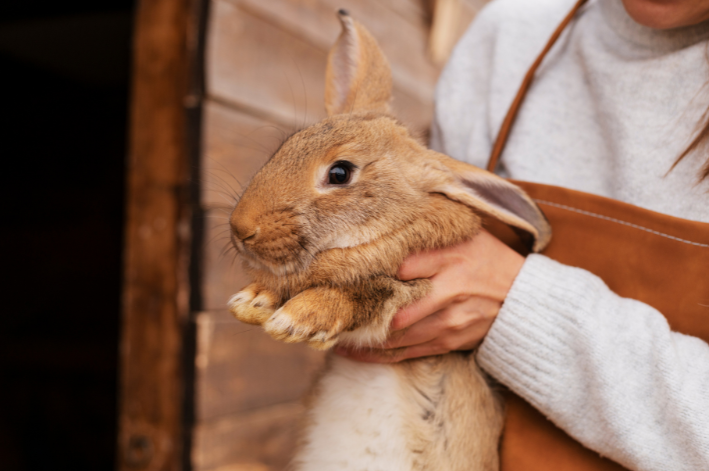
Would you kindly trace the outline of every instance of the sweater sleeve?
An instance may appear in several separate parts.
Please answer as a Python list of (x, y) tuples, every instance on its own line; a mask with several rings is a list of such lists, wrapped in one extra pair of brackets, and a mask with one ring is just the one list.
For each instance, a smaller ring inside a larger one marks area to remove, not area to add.
[(526, 400), (581, 443), (631, 469), (640, 470), (709, 470), (709, 345), (699, 339), (671, 331), (664, 317), (648, 305), (616, 295), (597, 277), (587, 271), (563, 265), (541, 255), (530, 255), (518, 276), (496, 320), (478, 352), (478, 360), (482, 368)]

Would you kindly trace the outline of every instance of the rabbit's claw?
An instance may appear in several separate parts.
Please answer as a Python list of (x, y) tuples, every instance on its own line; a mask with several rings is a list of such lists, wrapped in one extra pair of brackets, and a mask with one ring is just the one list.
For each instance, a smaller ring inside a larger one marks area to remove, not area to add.
[(338, 336), (347, 326), (348, 315), (346, 306), (332, 298), (342, 298), (338, 293), (333, 295), (332, 290), (315, 288), (304, 291), (287, 302), (272, 315), (263, 325), (264, 329), (275, 339), (290, 343), (299, 342), (306, 342), (312, 347), (319, 350), (329, 349), (337, 343)]
[(232, 297), (228, 302), (229, 311), (240, 321), (251, 324), (261, 325), (272, 316), (275, 310), (277, 299), (275, 294), (257, 283), (252, 283)]

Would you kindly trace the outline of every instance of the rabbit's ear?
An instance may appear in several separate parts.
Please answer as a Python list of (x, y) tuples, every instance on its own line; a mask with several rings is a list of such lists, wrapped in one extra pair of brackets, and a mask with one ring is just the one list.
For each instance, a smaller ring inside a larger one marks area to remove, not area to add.
[(433, 178), (428, 181), (434, 185), (426, 190), (430, 192), (443, 194), (447, 197), (480, 211), (512, 227), (531, 251), (538, 252), (544, 249), (551, 239), (551, 228), (545, 216), (533, 200), (520, 188), (504, 179), (486, 171), (437, 153), (436, 158), (442, 165), (429, 174)]
[(326, 75), (325, 103), (328, 116), (355, 111), (377, 111), (389, 113), (392, 87), (392, 81), (390, 67), (376, 41), (362, 25), (352, 19), (345, 10), (339, 10), (338, 14), (342, 27), (342, 32), (329, 53)]

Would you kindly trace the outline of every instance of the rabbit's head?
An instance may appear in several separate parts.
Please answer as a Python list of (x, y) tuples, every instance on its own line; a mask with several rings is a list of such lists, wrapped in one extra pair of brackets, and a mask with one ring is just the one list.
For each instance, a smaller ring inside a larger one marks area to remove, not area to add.
[(283, 275), (304, 270), (319, 253), (330, 249), (351, 247), (371, 242), (420, 216), (418, 212), (432, 193), (443, 195), (502, 221), (529, 236), (531, 249), (538, 250), (545, 246), (550, 236), (548, 224), (536, 205), (517, 187), (494, 175), (427, 149), (411, 136), (407, 128), (389, 114), (392, 83), (389, 65), (372, 36), (345, 12), (340, 10), (339, 15), (344, 30), (329, 55), (326, 82), (326, 108), (330, 117), (293, 135), (286, 140), (249, 184), (231, 215), (232, 241), (251, 268)]

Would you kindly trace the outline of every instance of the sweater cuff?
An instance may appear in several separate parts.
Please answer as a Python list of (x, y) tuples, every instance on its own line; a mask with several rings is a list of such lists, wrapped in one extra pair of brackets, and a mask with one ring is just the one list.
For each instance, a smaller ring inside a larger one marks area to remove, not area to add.
[(527, 258), (490, 330), (479, 348), (477, 356), (479, 365), (496, 379), (539, 409), (554, 401), (554, 396), (564, 392), (559, 390), (560, 377), (568, 381), (575, 371), (568, 363), (577, 353), (574, 339), (578, 340), (578, 327), (574, 318), (585, 313), (608, 288), (600, 279), (584, 270), (560, 264), (544, 256), (532, 254)]

